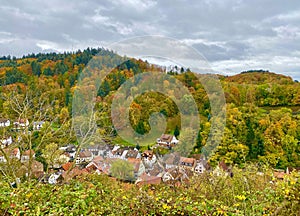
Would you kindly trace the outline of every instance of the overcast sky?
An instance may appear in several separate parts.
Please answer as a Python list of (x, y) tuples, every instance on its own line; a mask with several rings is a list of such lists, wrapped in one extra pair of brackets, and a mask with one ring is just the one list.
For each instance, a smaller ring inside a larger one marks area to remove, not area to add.
[(203, 54), (214, 70), (229, 74), (251, 69), (264, 69), (289, 75), (296, 79), (300, 79), (300, 0), (285, 1), (281, 0), (190, 0), (182, 1), (169, 0), (157, 1), (127, 0), (93, 1), (77, 0), (70, 1), (58, 0), (45, 1), (30, 0), (12, 0), (0, 2), (0, 55), (11, 55), (20, 56), (31, 52), (63, 51), (81, 49), (88, 47), (105, 47), (114, 42), (133, 37), (145, 35), (160, 35), (175, 38), (193, 47)]

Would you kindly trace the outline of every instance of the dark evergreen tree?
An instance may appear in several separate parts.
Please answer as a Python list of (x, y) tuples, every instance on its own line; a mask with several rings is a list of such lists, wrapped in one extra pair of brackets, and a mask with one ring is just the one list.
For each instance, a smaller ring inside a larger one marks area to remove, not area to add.
[(146, 131), (145, 128), (143, 121), (139, 121), (136, 127), (136, 132), (142, 135), (145, 134)]
[(180, 134), (180, 131), (178, 126), (177, 124), (174, 131), (174, 135), (177, 139)]

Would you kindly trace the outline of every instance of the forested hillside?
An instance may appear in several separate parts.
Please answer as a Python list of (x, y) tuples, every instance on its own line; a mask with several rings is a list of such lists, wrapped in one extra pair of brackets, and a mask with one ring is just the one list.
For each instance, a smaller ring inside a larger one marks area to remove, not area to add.
[[(72, 110), (72, 96), (75, 90), (78, 77), (93, 56), (98, 55), (97, 67), (101, 66), (101, 70), (112, 70), (103, 83), (97, 93), (97, 117), (98, 133), (103, 136), (110, 142), (131, 145), (121, 140), (112, 126), (110, 114), (110, 106), (114, 93), (126, 80), (137, 74), (149, 71), (164, 72), (162, 67), (150, 64), (144, 61), (122, 57), (111, 51), (103, 49), (88, 49), (71, 53), (64, 53), (32, 54), (18, 58), (7, 56), (0, 59), (0, 117), (12, 119), (23, 118), (34, 121), (39, 113), (39, 120), (50, 121), (53, 130), (64, 127), (70, 129), (70, 121)], [(211, 164), (223, 160), (228, 164), (236, 164), (242, 167), (248, 161), (257, 162), (270, 165), (277, 168), (300, 167), (300, 149), (299, 145), (300, 135), (300, 84), (286, 76), (263, 71), (249, 71), (233, 76), (219, 76), (225, 93), (227, 115), (225, 133), (221, 143), (210, 160)], [(180, 131), (180, 115), (175, 103), (165, 95), (153, 92), (149, 92), (135, 99), (131, 106), (130, 119), (134, 129), (141, 134), (147, 133), (150, 129), (148, 121), (150, 114), (158, 111), (167, 117), (167, 133), (174, 133), (175, 129)], [(196, 102), (199, 110), (201, 122), (201, 130), (198, 135), (193, 153), (200, 153), (201, 149), (206, 143), (210, 128), (210, 104), (206, 92), (196, 76), (188, 70), (182, 69), (180, 73), (170, 71), (169, 73), (188, 87)], [(70, 130), (67, 137), (62, 136), (49, 138), (49, 143), (54, 143), (58, 146), (71, 142), (77, 144), (74, 135)], [(33, 147), (40, 141), (42, 132), (36, 132), (31, 140)], [(27, 101), (26, 110), (18, 110), (19, 103)], [(4, 137), (14, 132), (2, 130), (0, 134)], [(189, 137), (187, 137), (183, 142), (189, 142)], [(42, 156), (40, 160), (47, 164)], [(147, 145), (153, 145), (155, 140)], [(48, 142), (43, 142), (45, 148)], [(46, 114), (42, 113), (47, 110)]]

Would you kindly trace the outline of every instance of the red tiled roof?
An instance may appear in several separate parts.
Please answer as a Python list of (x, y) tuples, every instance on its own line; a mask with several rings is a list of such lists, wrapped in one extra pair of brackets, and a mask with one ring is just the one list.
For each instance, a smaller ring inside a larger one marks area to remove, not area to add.
[(97, 156), (91, 161), (98, 163), (96, 162), (100, 162), (104, 160), (105, 159), (101, 156)]
[(62, 165), (63, 170), (67, 171), (68, 170), (72, 167), (73, 163), (72, 162), (68, 162), (68, 163)]
[(273, 176), (279, 179), (283, 179), (286, 174), (283, 172), (274, 172), (273, 174), (275, 175)]
[(188, 163), (194, 165), (194, 164), (196, 161), (196, 159), (192, 158), (181, 157), (180, 159), (180, 163)]
[(79, 157), (82, 158), (92, 157), (92, 153), (88, 151), (84, 151), (79, 153)]
[(15, 157), (19, 152), (19, 148), (14, 148), (16, 149), (13, 149), (12, 153)]
[(145, 173), (144, 173), (140, 176), (140, 180), (142, 180), (137, 183), (138, 185), (151, 184), (160, 184), (161, 182), (161, 177), (151, 176), (150, 176)]
[(22, 155), (26, 156), (30, 156), (30, 152), (32, 157), (35, 153), (33, 150), (26, 150), (25, 153), (24, 151)]

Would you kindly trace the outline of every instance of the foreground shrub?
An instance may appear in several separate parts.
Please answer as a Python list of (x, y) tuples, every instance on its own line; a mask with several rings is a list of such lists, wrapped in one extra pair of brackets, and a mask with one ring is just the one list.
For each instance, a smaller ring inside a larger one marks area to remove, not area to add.
[(298, 215), (300, 210), (299, 190), (300, 186), (299, 178), (299, 174), (294, 173), (283, 180), (272, 180), (271, 175), (266, 174), (261, 176), (254, 170), (247, 169), (243, 170), (234, 170), (234, 174), (233, 178), (224, 176), (218, 177), (208, 173), (196, 177), (190, 180), (189, 184), (184, 184), (177, 186), (161, 184), (144, 186), (140, 188), (133, 184), (118, 181), (103, 175), (87, 175), (63, 185), (50, 185), (33, 182), (21, 184), (19, 188), (12, 189), (6, 182), (0, 182), (0, 213), (4, 215), (124, 215)]

